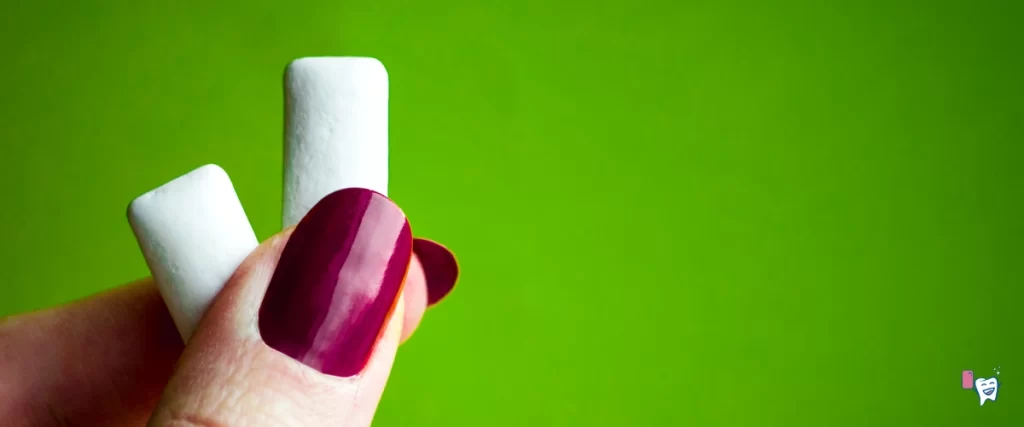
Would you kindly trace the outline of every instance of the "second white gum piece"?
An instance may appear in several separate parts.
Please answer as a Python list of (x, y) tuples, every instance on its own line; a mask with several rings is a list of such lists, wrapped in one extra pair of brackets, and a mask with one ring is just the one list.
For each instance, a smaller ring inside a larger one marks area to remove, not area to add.
[(294, 60), (286, 68), (284, 81), (285, 97), (285, 137), (283, 191), (283, 226), (288, 227), (296, 224), (323, 197), (339, 189), (355, 187), (367, 188), (386, 195), (388, 183), (388, 75), (383, 65), (375, 58), (353, 57), (311, 57)]
[(227, 173), (217, 165), (205, 165), (173, 180), (135, 199), (130, 205), (128, 211), (129, 221), (154, 280), (181, 336), (187, 342), (210, 304), (241, 263), (259, 244)]

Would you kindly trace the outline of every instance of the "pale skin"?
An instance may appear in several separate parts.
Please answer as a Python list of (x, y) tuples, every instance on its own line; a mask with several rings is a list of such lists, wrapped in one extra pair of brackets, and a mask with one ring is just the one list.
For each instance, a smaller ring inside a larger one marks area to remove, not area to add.
[(322, 374), (263, 344), (256, 322), (259, 306), (291, 229), (268, 239), (245, 260), (211, 306), (187, 346), (183, 344), (153, 282), (146, 279), (60, 307), (0, 319), (0, 413), (8, 426), (206, 426), (369, 426), (393, 364), (396, 350), (416, 329), (426, 309), (426, 289), (422, 267), (414, 257), (401, 298), (362, 373), (345, 379)]

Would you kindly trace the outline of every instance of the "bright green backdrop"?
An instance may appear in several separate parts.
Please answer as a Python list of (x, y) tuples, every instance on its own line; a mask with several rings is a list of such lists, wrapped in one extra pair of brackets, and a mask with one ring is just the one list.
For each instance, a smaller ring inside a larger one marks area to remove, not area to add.
[[(261, 239), (278, 230), (280, 206), (283, 65), (308, 54), (378, 56), (391, 71), (391, 194), (408, 212), (419, 234), (443, 240), (458, 253), (463, 269), (460, 285), (403, 349), (375, 425), (383, 426), (559, 426), (777, 425), (782, 426), (1021, 425), (1024, 415), (1024, 336), (1021, 306), (1024, 265), (1024, 71), (1021, 2), (823, 2), (388, 1), (242, 2), (108, 0), (6, 4), (0, 9), (2, 222), (0, 316), (68, 301), (147, 274), (124, 215), (130, 199), (203, 163), (218, 163), (227, 170)], [(999, 401), (980, 407), (974, 392), (960, 389), (960, 370), (989, 371), (1001, 365)]]

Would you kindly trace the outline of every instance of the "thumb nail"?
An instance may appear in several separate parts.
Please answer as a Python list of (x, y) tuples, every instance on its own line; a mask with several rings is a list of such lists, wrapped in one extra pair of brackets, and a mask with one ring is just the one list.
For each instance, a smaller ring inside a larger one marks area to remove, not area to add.
[(409, 224), (402, 210), (384, 195), (367, 189), (351, 188), (331, 193), (317, 203), (299, 223), (286, 244), (261, 306), (258, 321), (261, 335), (266, 344), (302, 363), (326, 374), (344, 377), (354, 376), (363, 370), (398, 300), (411, 261), (413, 241)]

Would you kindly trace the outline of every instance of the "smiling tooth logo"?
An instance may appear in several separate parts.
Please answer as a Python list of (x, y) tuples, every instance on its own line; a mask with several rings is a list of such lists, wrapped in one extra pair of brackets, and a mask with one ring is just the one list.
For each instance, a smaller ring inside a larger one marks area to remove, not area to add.
[(980, 405), (984, 405), (985, 401), (988, 400), (995, 401), (997, 396), (998, 386), (998, 380), (994, 377), (992, 378), (979, 378), (975, 380), (975, 389), (977, 390), (980, 400)]

